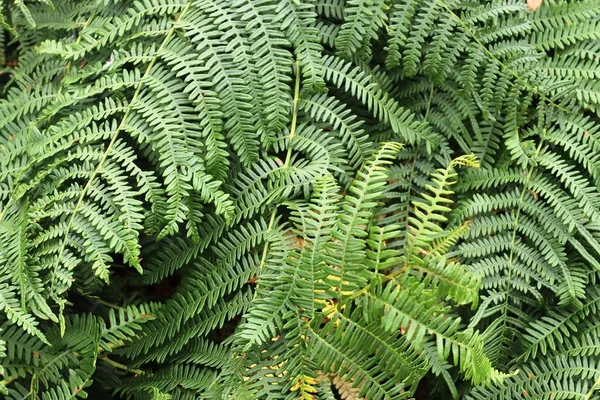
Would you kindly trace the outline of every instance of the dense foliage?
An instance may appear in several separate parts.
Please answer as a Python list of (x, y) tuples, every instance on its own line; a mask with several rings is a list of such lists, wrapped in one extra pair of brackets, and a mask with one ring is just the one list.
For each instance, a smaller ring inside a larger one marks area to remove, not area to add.
[(437, 399), (592, 399), (600, 396), (600, 291), (596, 286), (600, 260), (600, 0), (524, 0), (16, 0), (2, 4), (0, 144), (0, 392), (12, 399), (114, 398), (119, 399), (405, 399), (423, 393)]

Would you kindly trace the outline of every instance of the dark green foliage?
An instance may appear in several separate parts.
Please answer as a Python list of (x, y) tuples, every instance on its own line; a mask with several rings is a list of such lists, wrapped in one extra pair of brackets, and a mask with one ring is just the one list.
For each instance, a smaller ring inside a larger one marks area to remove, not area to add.
[(535, 10), (523, 0), (90, 0), (1, 2), (3, 86), (0, 110), (0, 392), (8, 398), (231, 399), (401, 399), (414, 397), (420, 384), (435, 398), (496, 399), (593, 399), (600, 387), (599, 292), (595, 287), (600, 268), (599, 131), (600, 77), (600, 1), (546, 0)]

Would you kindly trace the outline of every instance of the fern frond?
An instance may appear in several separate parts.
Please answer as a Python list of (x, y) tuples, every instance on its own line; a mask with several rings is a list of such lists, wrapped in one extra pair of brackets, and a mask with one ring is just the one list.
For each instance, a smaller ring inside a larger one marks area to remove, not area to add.
[(382, 28), (385, 23), (387, 18), (385, 13), (386, 5), (385, 1), (381, 0), (348, 0), (344, 9), (344, 21), (335, 41), (336, 48), (344, 57), (349, 59), (353, 57), (356, 53), (364, 55), (365, 51), (368, 47), (370, 41), (378, 37), (378, 30)]

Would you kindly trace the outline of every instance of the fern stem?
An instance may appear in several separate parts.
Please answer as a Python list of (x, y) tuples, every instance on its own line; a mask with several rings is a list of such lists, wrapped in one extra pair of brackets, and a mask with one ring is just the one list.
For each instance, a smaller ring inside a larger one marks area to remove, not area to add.
[(0, 383), (5, 386), (11, 383), (17, 379), (19, 377), (15, 376), (11, 376), (1, 381)]
[[(429, 116), (432, 104), (432, 103), (434, 92), (435, 85), (432, 82), (431, 84), (428, 101), (427, 104), (426, 112), (424, 117), (423, 122), (426, 122)], [(416, 145), (417, 149), (420, 143), (419, 141)]]
[(599, 376), (589, 391), (586, 395), (584, 399), (585, 400), (591, 400), (592, 396), (592, 394), (600, 388), (600, 376)]
[[(291, 141), (296, 134), (296, 130), (298, 109), (300, 86), (300, 61), (296, 60), (296, 74), (294, 95), (292, 112), (293, 112), (287, 151), (286, 158), (282, 170), (288, 167), (291, 159), (292, 151)], [(269, 224), (267, 228), (267, 233), (272, 230), (275, 220), (277, 212), (277, 207), (275, 207), (271, 215)], [(258, 271), (261, 272), (265, 263), (268, 250), (268, 245), (265, 245)]]
[[(126, 344), (123, 340), (119, 340), (118, 343), (108, 343), (107, 345), (110, 350), (114, 350), (125, 346)], [(98, 346), (98, 354), (101, 354), (106, 351), (104, 347), (100, 346), (99, 348)], [(80, 353), (75, 351), (71, 353), (78, 358), (82, 357)], [(102, 355), (98, 357), (106, 357)]]
[(139, 369), (133, 369), (129, 367), (128, 366), (117, 362), (111, 359), (107, 356), (106, 355), (102, 355), (98, 358), (111, 366), (115, 368), (134, 373), (138, 375), (141, 375), (145, 372)]
[[(191, 2), (188, 2), (186, 6), (182, 11), (171, 28), (150, 62), (139, 82), (138, 85), (124, 114), (119, 125), (113, 134), (111, 140), (100, 161), (84, 187), (72, 213), (65, 231), (65, 236), (58, 254), (55, 269), (57, 268), (64, 252), (70, 231), (77, 213), (81, 207), (84, 199), (87, 193), (90, 189), (93, 181), (100, 173), (120, 133), (123, 129), (143, 86), (144, 82), (147, 78), (158, 59), (159, 55), (175, 32), (176, 25), (191, 6)], [(61, 333), (63, 332), (61, 323)]]
[(102, 298), (95, 298), (94, 301), (97, 305), (103, 305), (113, 309), (115, 309), (117, 310), (121, 308), (120, 306), (111, 303), (101, 299)]
[(292, 151), (292, 147), (291, 143), (296, 134), (298, 109), (300, 88), (300, 62), (298, 59), (296, 62), (296, 74), (294, 95), (293, 102), (293, 110), (292, 119), (289, 137), (289, 143), (285, 161), (284, 164), (284, 168), (288, 167), (291, 159)]

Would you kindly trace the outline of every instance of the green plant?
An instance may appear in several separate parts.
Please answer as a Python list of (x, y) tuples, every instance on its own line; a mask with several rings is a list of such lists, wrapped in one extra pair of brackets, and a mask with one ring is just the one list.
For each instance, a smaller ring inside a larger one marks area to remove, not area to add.
[(18, 52), (18, 66), (4, 69), (6, 86), (0, 104), (0, 339), (1, 391), (10, 398), (68, 399), (78, 397), (159, 399), (352, 398), (384, 399), (413, 397), (423, 381), (436, 398), (501, 399), (525, 398), (592, 399), (600, 382), (596, 277), (600, 264), (600, 222), (598, 140), (600, 1), (547, 0), (537, 10), (522, 0), (138, 0), (20, 1), (4, 5), (2, 52), (9, 58)]

